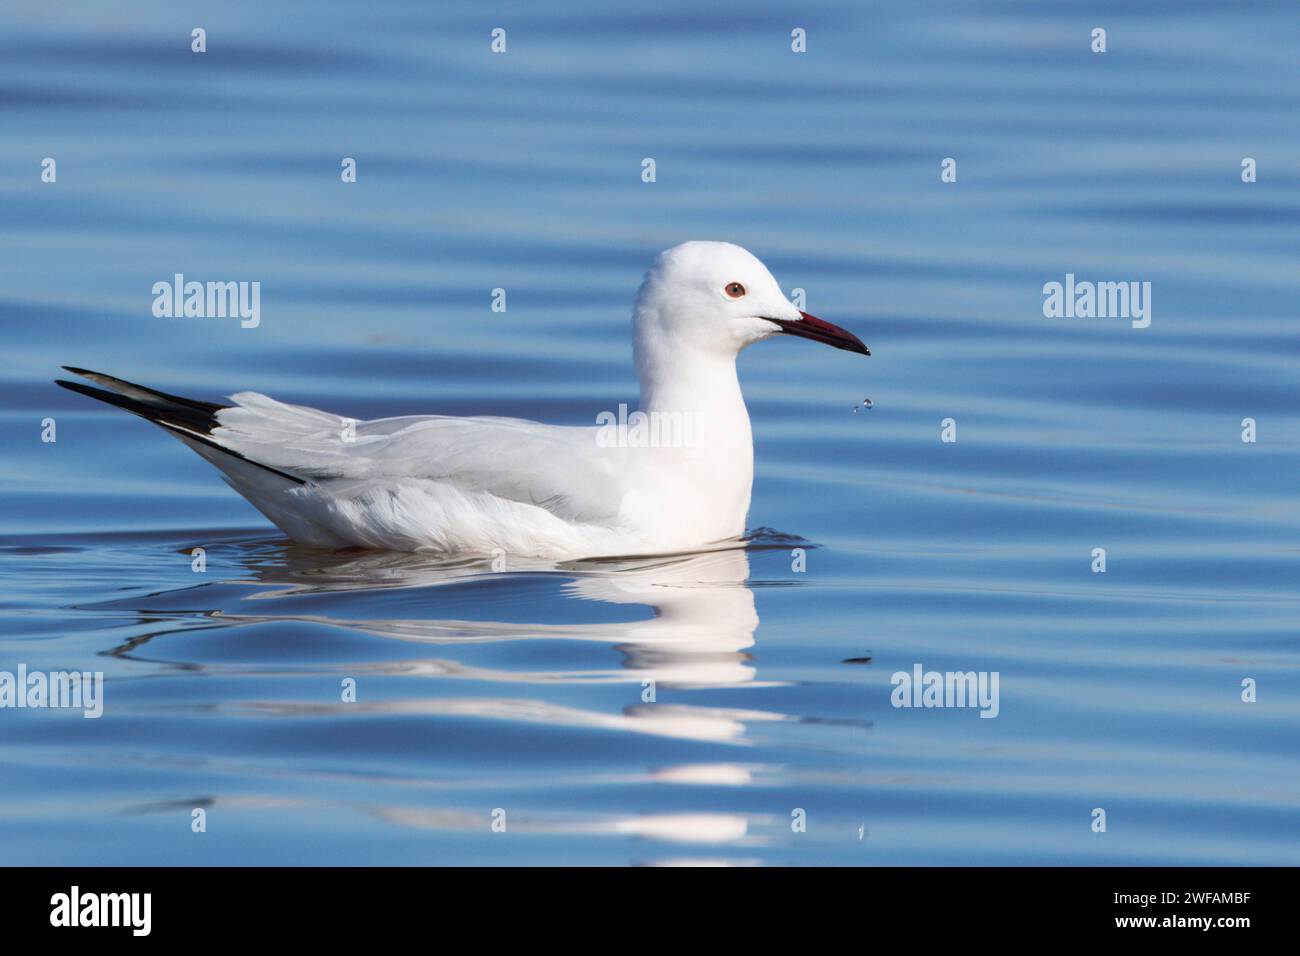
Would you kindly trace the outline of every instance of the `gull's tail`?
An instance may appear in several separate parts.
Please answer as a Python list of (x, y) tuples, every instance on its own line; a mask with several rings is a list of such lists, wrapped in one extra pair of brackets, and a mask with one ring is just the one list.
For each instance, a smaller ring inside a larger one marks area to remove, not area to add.
[(224, 471), (234, 476), (234, 472), (244, 470), (235, 463), (240, 462), (299, 485), (307, 483), (302, 478), (260, 462), (255, 461), (215, 439), (211, 432), (220, 426), (218, 414), (229, 406), (181, 397), (127, 382), (105, 374), (68, 366), (62, 367), (105, 388), (97, 388), (73, 381), (55, 380), (57, 385), (131, 412), (163, 428), (185, 441)]

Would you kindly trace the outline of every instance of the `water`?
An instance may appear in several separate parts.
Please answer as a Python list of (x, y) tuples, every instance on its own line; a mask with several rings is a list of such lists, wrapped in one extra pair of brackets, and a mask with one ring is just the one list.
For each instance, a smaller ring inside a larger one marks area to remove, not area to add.
[[(105, 714), (0, 710), (0, 861), (7, 863), (1272, 863), (1300, 861), (1297, 448), (1298, 197), (1294, 5), (1277, 3), (736, 5), (730, 12), (679, 1), (622, 9), (583, 0), (555, 10), (517, 2), (486, 10), (401, 3), (11, 5), (0, 17), (0, 300), (5, 370), (0, 387), (0, 669), (104, 671)], [(505, 414), (579, 425), (635, 396), (625, 316), (653, 252), (688, 238), (725, 238), (753, 249), (814, 313), (855, 330), (874, 350), (869, 360), (795, 341), (764, 342), (740, 361), (758, 447), (750, 549), (689, 559), (506, 568), (412, 556), (317, 552), (293, 547), (181, 445), (138, 420), (50, 385), (66, 362), (206, 399), (249, 388), (359, 417), (428, 412)], [(189, 278), (262, 282), (262, 324), (152, 317), (153, 282)], [(1152, 282), (1152, 322), (1044, 318), (1042, 286), (1065, 278)], [(999, 673), (1000, 713), (892, 708), (890, 675), (914, 668)], [(507, 28), (507, 54), (488, 53), (492, 27)], [(1108, 53), (1089, 52), (1092, 27), (1108, 28)], [(207, 28), (208, 53), (189, 52), (192, 27)], [(789, 52), (793, 27), (808, 29), (808, 53)], [(342, 157), (357, 158), (358, 183), (340, 182)], [(1241, 158), (1258, 161), (1259, 182), (1241, 183)], [(939, 182), (944, 157), (958, 160), (958, 182)], [(57, 159), (57, 183), (39, 181), (45, 156)], [(489, 311), (495, 287), (508, 290), (508, 312)], [(57, 420), (57, 443), (40, 441), (43, 418)], [(939, 441), (942, 419), (956, 420), (957, 442)]]

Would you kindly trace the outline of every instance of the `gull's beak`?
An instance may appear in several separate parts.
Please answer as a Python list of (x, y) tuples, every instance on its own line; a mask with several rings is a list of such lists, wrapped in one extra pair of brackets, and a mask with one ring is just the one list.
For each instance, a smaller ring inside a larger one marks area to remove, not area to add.
[(871, 352), (864, 343), (849, 331), (801, 311), (801, 320), (786, 320), (764, 317), (769, 321), (780, 327), (782, 332), (830, 345), (837, 348), (869, 356)]

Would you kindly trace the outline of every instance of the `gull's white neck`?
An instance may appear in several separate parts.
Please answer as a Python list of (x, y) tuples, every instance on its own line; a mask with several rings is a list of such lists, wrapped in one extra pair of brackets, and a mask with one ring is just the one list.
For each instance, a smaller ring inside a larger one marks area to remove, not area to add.
[(673, 522), (698, 534), (702, 528), (712, 541), (743, 534), (750, 500), (753, 474), (753, 451), (751, 425), (737, 376), (735, 352), (723, 349), (697, 349), (653, 335), (639, 322), (635, 337), (635, 360), (641, 388), (639, 410), (648, 415), (679, 416), (691, 440), (685, 449), (659, 449), (654, 458), (664, 506), (673, 512)]
[(736, 371), (736, 351), (723, 347), (699, 348), (658, 335), (649, 322), (637, 321), (634, 335), (634, 357), (640, 385), (640, 410), (644, 412), (689, 413), (698, 417), (701, 425), (717, 439), (743, 438), (742, 444), (753, 455), (749, 421)]
[(637, 349), (637, 369), (641, 387), (640, 410), (647, 412), (691, 412), (706, 418), (717, 418), (721, 421), (749, 422), (738, 380), (734, 355), (699, 354), (695, 353), (657, 354)]

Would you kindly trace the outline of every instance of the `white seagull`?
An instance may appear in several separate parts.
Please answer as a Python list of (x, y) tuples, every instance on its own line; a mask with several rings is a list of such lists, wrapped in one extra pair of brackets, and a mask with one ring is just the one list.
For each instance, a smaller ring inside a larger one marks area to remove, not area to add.
[(79, 368), (64, 367), (104, 388), (60, 380), (57, 384), (133, 412), (164, 428), (219, 468), (230, 485), (291, 538), (307, 545), (553, 559), (686, 553), (733, 545), (745, 530), (753, 477), (752, 429), (737, 377), (736, 358), (743, 347), (782, 332), (869, 356), (869, 349), (852, 333), (801, 311), (789, 302), (766, 267), (748, 251), (730, 243), (693, 241), (666, 250), (657, 257), (637, 293), (633, 322), (635, 363), (640, 384), (639, 413), (597, 417), (598, 426), (559, 426), (503, 417), (412, 416), (360, 421), (308, 407), (286, 404), (252, 391), (235, 394), (229, 406), (179, 397)]

